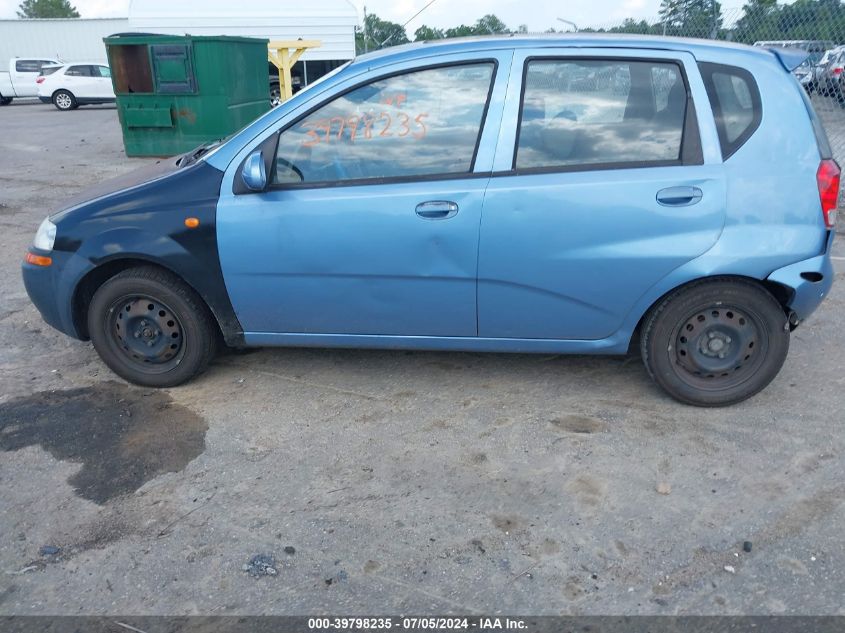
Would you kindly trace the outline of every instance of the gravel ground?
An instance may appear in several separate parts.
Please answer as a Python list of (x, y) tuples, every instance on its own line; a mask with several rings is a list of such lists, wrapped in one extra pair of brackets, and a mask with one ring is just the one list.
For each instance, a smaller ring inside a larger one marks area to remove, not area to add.
[(38, 104), (16, 103), (0, 110), (0, 504), (0, 614), (253, 614), (494, 612), (520, 614), (845, 614), (845, 546), (841, 535), (845, 517), (845, 381), (841, 354), (845, 348), (845, 248), (835, 245), (837, 285), (823, 307), (793, 335), (790, 358), (774, 384), (752, 400), (729, 409), (703, 410), (676, 404), (650, 383), (638, 359), (370, 351), (265, 350), (221, 356), (203, 377), (179, 389), (152, 391), (126, 386), (101, 364), (89, 344), (74, 341), (45, 326), (25, 295), (18, 263), (46, 211), (85, 185), (144, 164), (124, 157), (115, 109), (93, 106), (65, 114)]

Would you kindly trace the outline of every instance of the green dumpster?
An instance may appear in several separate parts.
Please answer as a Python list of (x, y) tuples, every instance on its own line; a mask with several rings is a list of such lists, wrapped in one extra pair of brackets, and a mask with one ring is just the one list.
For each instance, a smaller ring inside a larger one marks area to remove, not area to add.
[(222, 138), (241, 128), (268, 110), (270, 106), (268, 95), (268, 39), (221, 36), (184, 36), (132, 34), (104, 38), (109, 62), (127, 156), (169, 156), (188, 151), (204, 143)]

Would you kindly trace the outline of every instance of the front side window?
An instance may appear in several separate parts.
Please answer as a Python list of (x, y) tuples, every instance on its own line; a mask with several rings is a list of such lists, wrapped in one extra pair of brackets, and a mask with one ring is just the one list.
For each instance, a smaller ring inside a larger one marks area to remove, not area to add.
[(274, 183), (281, 185), (335, 182), (470, 173), (494, 76), (494, 62), (425, 69), (385, 78), (351, 90), (303, 118), (281, 133), (275, 163)]
[(687, 90), (678, 64), (672, 62), (613, 60), (530, 60), (526, 68), (519, 134), (514, 164), (515, 169), (571, 168), (576, 167), (599, 168), (603, 165), (669, 164), (680, 160), (687, 105)]

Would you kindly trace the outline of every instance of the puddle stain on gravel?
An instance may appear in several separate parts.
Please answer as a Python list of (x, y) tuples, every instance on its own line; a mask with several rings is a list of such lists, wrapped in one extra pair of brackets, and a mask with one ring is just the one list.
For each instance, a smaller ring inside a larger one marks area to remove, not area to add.
[(202, 417), (182, 406), (173, 403), (167, 392), (132, 388), (113, 382), (107, 382), (92, 387), (41, 392), (0, 404), (0, 451), (14, 451), (38, 444), (56, 459), (83, 464), (82, 469), (67, 480), (77, 495), (101, 505), (113, 498), (133, 492), (152, 479), (166, 472), (179, 472), (190, 462), (204, 452), (207, 423)]

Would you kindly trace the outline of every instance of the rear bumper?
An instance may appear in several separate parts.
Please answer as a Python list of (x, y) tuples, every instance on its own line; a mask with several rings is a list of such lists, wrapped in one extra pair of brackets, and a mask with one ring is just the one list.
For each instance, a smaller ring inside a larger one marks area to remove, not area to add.
[(40, 96), (39, 95), (39, 100), (43, 103), (48, 104), (52, 103), (52, 99), (50, 97)]
[(831, 230), (824, 253), (816, 257), (801, 261), (776, 270), (769, 275), (767, 279), (782, 285), (792, 290), (792, 296), (787, 306), (794, 313), (796, 322), (802, 321), (811, 315), (829, 293), (834, 279), (834, 273), (830, 255), (830, 251), (834, 236)]

